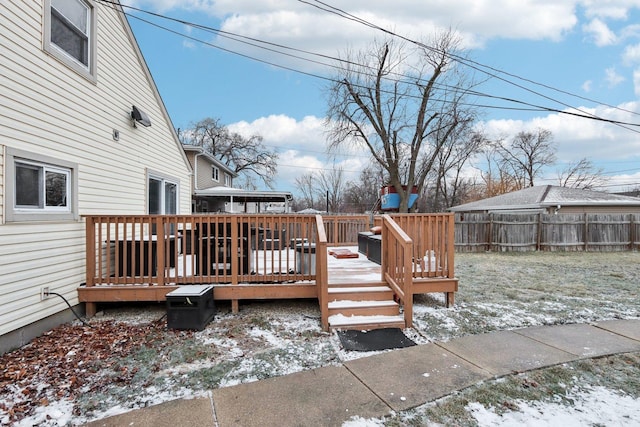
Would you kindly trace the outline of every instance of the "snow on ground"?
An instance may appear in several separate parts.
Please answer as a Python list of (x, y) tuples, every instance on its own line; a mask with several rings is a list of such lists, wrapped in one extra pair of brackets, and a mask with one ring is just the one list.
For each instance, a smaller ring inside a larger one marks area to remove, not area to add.
[[(342, 349), (337, 335), (321, 331), (319, 306), (315, 300), (295, 301), (241, 301), (239, 313), (232, 313), (229, 305), (220, 304), (215, 319), (202, 331), (182, 335), (162, 328), (151, 329), (154, 335), (125, 355), (100, 360), (100, 370), (94, 374), (78, 371), (84, 378), (86, 391), (73, 400), (56, 397), (61, 390), (43, 382), (34, 384), (33, 389), (44, 396), (21, 421), (12, 422), (2, 408), (2, 402), (16, 402), (22, 398), (23, 389), (5, 373), (8, 386), (0, 389), (0, 424), (56, 426), (81, 423), (177, 398), (190, 398), (206, 395), (213, 389), (340, 363), (380, 352), (349, 352)], [(506, 254), (456, 254), (456, 274), (461, 283), (454, 307), (445, 309), (443, 294), (417, 295), (414, 306), (414, 327), (406, 330), (406, 335), (418, 344), (455, 339), (464, 335), (539, 325), (592, 322), (623, 318), (640, 318), (640, 253)], [(619, 395), (615, 389), (593, 387), (573, 393), (573, 404), (549, 402), (517, 402), (517, 409), (500, 415), (491, 406), (485, 407), (471, 401), (466, 408), (479, 425), (544, 425), (547, 413), (558, 417), (586, 417), (583, 425), (602, 419), (611, 420), (604, 425), (631, 425), (640, 418), (638, 397)], [(108, 306), (101, 316), (90, 320), (95, 325), (105, 322), (121, 322), (131, 328), (147, 328), (150, 323), (161, 321), (166, 311), (163, 305), (149, 306)], [(348, 271), (368, 261), (364, 258), (339, 260), (329, 255), (329, 267)], [(384, 420), (354, 418), (344, 425), (351, 427), (384, 425)], [(127, 376), (127, 382), (117, 383), (122, 367), (135, 366), (141, 371)], [(74, 368), (83, 366), (72, 350), (64, 353)], [(358, 277), (363, 281), (378, 280), (379, 274), (368, 272)], [(80, 335), (91, 332), (78, 323), (72, 329)], [(0, 367), (11, 357), (10, 353), (0, 359)]]
[(493, 408), (486, 408), (481, 404), (474, 402), (470, 403), (466, 408), (473, 416), (478, 423), (479, 427), (523, 426), (534, 427), (558, 426), (569, 427), (596, 426), (618, 426), (635, 427), (640, 426), (640, 399), (620, 394), (600, 386), (570, 395), (574, 402), (573, 406), (569, 407), (560, 403), (538, 403), (516, 402), (518, 410), (498, 415)]

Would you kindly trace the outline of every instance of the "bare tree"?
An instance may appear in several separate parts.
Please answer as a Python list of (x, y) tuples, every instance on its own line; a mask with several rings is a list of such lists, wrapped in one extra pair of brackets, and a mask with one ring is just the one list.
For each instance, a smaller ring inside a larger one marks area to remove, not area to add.
[(432, 211), (439, 212), (461, 202), (463, 195), (463, 190), (468, 188), (469, 180), (464, 178), (463, 173), (464, 168), (468, 165), (470, 160), (480, 154), (488, 142), (484, 135), (471, 127), (472, 121), (459, 125), (455, 131), (449, 134), (437, 156), (434, 171), (435, 178), (433, 187), (432, 206)]
[(333, 212), (340, 212), (344, 197), (345, 185), (343, 169), (336, 166), (336, 168), (309, 173), (296, 178), (296, 188), (301, 194), (302, 201), (308, 202), (306, 207)]
[(480, 178), (483, 183), (478, 185), (483, 188), (478, 193), (483, 198), (492, 197), (510, 192), (520, 190), (524, 188), (523, 180), (519, 177), (514, 175), (508, 163), (501, 160), (497, 147), (501, 147), (500, 143), (493, 142), (487, 145), (483, 151), (484, 157), (484, 166), (480, 173)]
[(383, 173), (377, 164), (370, 164), (361, 171), (358, 179), (347, 183), (344, 196), (344, 200), (347, 212), (358, 213), (364, 213), (376, 209), (379, 198), (381, 188), (384, 180)]
[(521, 131), (512, 139), (510, 144), (506, 146), (501, 142), (497, 142), (495, 146), (497, 154), (501, 157), (504, 170), (509, 170), (511, 176), (515, 177), (520, 183), (522, 188), (534, 186), (535, 177), (538, 177), (544, 167), (554, 164), (555, 160), (556, 147), (553, 143), (553, 137), (552, 132), (546, 129), (538, 128), (535, 132), (527, 131)]
[(343, 71), (329, 89), (327, 121), (330, 148), (335, 149), (343, 144), (356, 144), (367, 148), (373, 158), (384, 170), (388, 178), (388, 184), (393, 185), (400, 197), (400, 212), (408, 212), (409, 191), (415, 184), (420, 192), (448, 136), (460, 125), (473, 120), (475, 115), (461, 107), (470, 85), (464, 74), (457, 69), (452, 54), (459, 55), (458, 49), (459, 41), (451, 30), (434, 37), (431, 43), (409, 46), (390, 40), (382, 44), (376, 43), (369, 49), (347, 56), (341, 65)]
[(325, 195), (327, 211), (335, 213), (340, 212), (343, 201), (345, 185), (343, 169), (339, 167), (335, 167), (328, 170), (323, 170), (318, 173), (318, 189), (320, 193)]
[(228, 128), (220, 123), (220, 119), (206, 118), (192, 125), (191, 129), (180, 132), (182, 143), (200, 146), (207, 152), (241, 176), (243, 181), (237, 184), (242, 187), (253, 189), (257, 188), (257, 180), (262, 181), (267, 187), (272, 188), (277, 171), (277, 164), (278, 154), (274, 151), (270, 150), (264, 145), (262, 136), (256, 135), (245, 137), (237, 133), (230, 132)]
[(316, 202), (317, 192), (316, 179), (313, 173), (309, 173), (300, 176), (295, 179), (295, 186), (300, 194), (300, 196), (296, 198), (298, 204), (301, 204), (302, 209), (309, 208), (317, 209)]
[(562, 171), (558, 173), (558, 177), (559, 185), (565, 187), (586, 189), (590, 189), (604, 185), (608, 182), (608, 178), (603, 175), (603, 168), (596, 168), (591, 161), (586, 158), (583, 158), (578, 161), (570, 164)]

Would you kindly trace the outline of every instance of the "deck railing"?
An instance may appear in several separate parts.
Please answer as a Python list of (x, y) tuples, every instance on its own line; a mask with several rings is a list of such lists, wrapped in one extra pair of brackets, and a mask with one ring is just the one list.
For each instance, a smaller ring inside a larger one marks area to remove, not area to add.
[(327, 235), (327, 241), (334, 246), (353, 246), (357, 245), (358, 239), (358, 233), (369, 229), (371, 218), (369, 215), (323, 215), (322, 217)]
[[(440, 277), (455, 278), (454, 264), (455, 248), (454, 241), (455, 237), (454, 214), (446, 213), (442, 214), (388, 214), (413, 241), (413, 250), (412, 254), (413, 264), (412, 269), (414, 278), (427, 278)], [(376, 217), (376, 224), (381, 226), (381, 217)]]
[(382, 280), (387, 282), (403, 304), (405, 327), (411, 327), (413, 316), (413, 293), (412, 286), (413, 280), (412, 273), (413, 273), (411, 256), (413, 243), (411, 239), (388, 214), (381, 217), (382, 225), (382, 246), (384, 249), (382, 252), (381, 265)]
[(86, 216), (87, 266), (86, 286), (109, 284), (152, 284), (156, 285), (210, 283), (277, 283), (316, 280), (316, 272), (312, 267), (314, 254), (310, 248), (318, 242), (318, 225), (315, 215), (250, 215), (220, 214), (216, 215), (170, 215)]

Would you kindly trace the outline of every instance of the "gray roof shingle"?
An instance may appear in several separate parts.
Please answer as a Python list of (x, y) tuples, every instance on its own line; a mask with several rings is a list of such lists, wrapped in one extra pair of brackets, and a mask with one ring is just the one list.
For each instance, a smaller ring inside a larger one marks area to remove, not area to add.
[(548, 185), (530, 187), (517, 191), (449, 208), (452, 212), (473, 211), (502, 210), (533, 209), (541, 209), (557, 205), (588, 206), (640, 206), (640, 198), (618, 195), (610, 193), (556, 186)]

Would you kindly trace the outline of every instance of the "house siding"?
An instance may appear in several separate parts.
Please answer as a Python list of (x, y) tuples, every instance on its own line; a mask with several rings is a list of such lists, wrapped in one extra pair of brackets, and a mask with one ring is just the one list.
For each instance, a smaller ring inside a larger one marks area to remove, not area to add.
[[(190, 214), (191, 183), (189, 167), (151, 80), (121, 17), (116, 11), (97, 2), (92, 3), (97, 10), (97, 80), (93, 82), (80, 75), (43, 50), (42, 31), (44, 18), (42, 2), (9, 1), (0, 3), (0, 177), (0, 308), (0, 336), (65, 309), (62, 299), (53, 297), (40, 302), (40, 289), (45, 286), (63, 295), (73, 305), (78, 303), (77, 288), (85, 279), (84, 221), (10, 223), (4, 214), (10, 196), (4, 194), (5, 182), (6, 147), (78, 164), (78, 214), (147, 214), (147, 172), (152, 171), (174, 178), (179, 184), (179, 213)], [(132, 128), (129, 114), (134, 104), (150, 116), (152, 126)], [(118, 142), (112, 137), (114, 128), (121, 133)]]
[(192, 151), (187, 151), (186, 154), (191, 165), (193, 165), (194, 181), (195, 179), (194, 189), (202, 189), (224, 185), (224, 176), (225, 172), (220, 168), (220, 181), (216, 181), (212, 179), (212, 168), (213, 166), (209, 160), (204, 156)]

